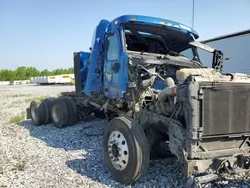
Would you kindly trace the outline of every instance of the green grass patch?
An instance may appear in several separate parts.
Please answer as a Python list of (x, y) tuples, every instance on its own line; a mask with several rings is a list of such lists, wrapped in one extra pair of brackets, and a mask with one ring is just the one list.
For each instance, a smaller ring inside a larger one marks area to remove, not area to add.
[(59, 93), (57, 94), (57, 98), (61, 97), (62, 95), (63, 94)]
[(25, 118), (25, 111), (22, 111), (20, 114), (16, 115), (15, 115), (10, 119), (10, 123), (16, 123), (16, 124), (24, 120)]
[(16, 101), (15, 101), (11, 103), (8, 107), (9, 108), (17, 108), (21, 106), (22, 101), (20, 100)]
[(7, 107), (9, 108), (16, 108), (20, 107), (20, 104), (18, 103), (14, 103), (14, 102)]

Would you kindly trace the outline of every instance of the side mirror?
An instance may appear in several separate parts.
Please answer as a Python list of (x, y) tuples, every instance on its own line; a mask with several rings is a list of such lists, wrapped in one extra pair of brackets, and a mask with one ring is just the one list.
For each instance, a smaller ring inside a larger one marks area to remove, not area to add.
[(92, 51), (92, 47), (89, 47), (89, 50)]
[(213, 58), (212, 67), (213, 68), (221, 72), (222, 72), (223, 64), (223, 55), (224, 55), (222, 51), (218, 50), (215, 50), (213, 54)]

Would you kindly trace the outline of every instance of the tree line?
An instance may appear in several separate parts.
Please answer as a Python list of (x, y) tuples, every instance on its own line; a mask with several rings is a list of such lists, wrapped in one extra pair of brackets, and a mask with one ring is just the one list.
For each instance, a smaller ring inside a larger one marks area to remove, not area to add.
[(4, 81), (23, 80), (28, 80), (32, 77), (43, 76), (50, 76), (62, 74), (72, 74), (74, 73), (74, 69), (72, 67), (70, 68), (65, 69), (59, 68), (61, 69), (55, 69), (51, 71), (50, 71), (47, 69), (42, 70), (40, 71), (34, 67), (30, 67), (22, 66), (14, 70), (2, 69), (0, 69), (0, 81)]

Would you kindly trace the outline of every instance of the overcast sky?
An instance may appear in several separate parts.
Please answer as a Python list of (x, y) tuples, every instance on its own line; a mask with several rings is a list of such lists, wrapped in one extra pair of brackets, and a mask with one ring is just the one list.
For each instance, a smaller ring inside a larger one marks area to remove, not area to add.
[[(121, 15), (128, 14), (135, 14), (159, 17), (177, 21), (187, 25), (191, 27), (192, 9), (192, 0), (96, 0), (0, 0), (0, 69), (8, 68), (13, 70), (19, 66), (34, 66), (40, 69), (50, 69), (71, 67), (73, 64), (73, 51), (88, 51), (91, 42), (92, 34), (94, 29), (101, 19), (106, 19), (111, 20)], [(200, 40), (206, 39), (243, 30), (250, 29), (250, 0), (211, 0), (207, 1), (203, 0), (195, 0), (195, 19), (194, 28), (200, 35)]]

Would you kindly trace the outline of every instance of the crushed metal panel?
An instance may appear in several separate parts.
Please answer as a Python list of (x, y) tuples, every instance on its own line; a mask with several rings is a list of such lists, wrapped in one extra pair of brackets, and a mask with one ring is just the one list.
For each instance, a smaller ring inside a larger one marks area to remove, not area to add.
[(92, 51), (91, 51), (88, 68), (88, 72), (86, 80), (86, 84), (84, 90), (84, 91), (87, 95), (91, 95), (92, 92), (99, 93), (101, 92), (103, 87), (102, 82), (102, 70), (103, 64), (104, 44), (104, 40), (106, 32), (107, 27), (110, 22), (106, 20), (102, 20), (99, 24), (96, 29), (96, 33), (95, 40), (93, 43)]

